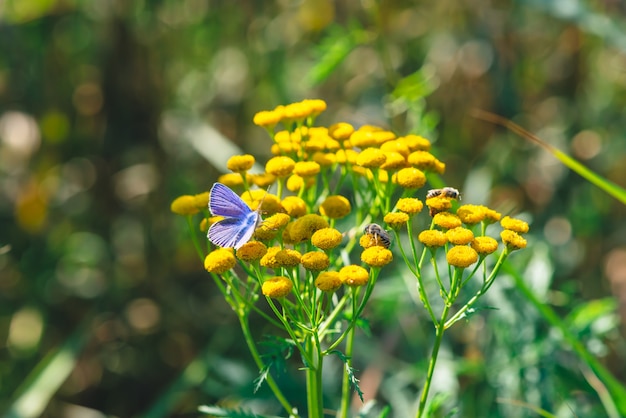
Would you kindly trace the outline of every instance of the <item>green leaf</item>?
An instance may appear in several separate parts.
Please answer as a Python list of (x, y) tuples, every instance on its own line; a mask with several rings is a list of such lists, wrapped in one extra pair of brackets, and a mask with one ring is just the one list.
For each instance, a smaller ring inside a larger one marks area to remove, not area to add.
[(198, 411), (210, 415), (217, 417), (242, 418), (282, 418), (277, 416), (272, 416), (260, 415), (245, 411), (242, 409), (228, 409), (216, 406), (205, 406), (207, 405), (198, 407)]
[(271, 335), (266, 335), (259, 345), (263, 347), (267, 351), (261, 355), (264, 365), (264, 367), (260, 370), (259, 375), (254, 381), (254, 387), (253, 392), (256, 393), (260, 388), (262, 384), (266, 381), (272, 367), (276, 370), (284, 371), (286, 368), (285, 360), (292, 356), (295, 343), (291, 340)]
[(612, 316), (614, 317), (618, 304), (616, 300), (612, 298), (606, 298), (602, 299), (594, 300), (581, 304), (572, 310), (567, 319), (570, 323), (572, 328), (579, 331), (583, 331), (591, 327), (593, 323), (599, 320), (608, 318)]
[(362, 403), (364, 401), (363, 397), (363, 393), (358, 385), (359, 379), (357, 379), (354, 373), (354, 369), (349, 364), (349, 357), (346, 356), (338, 350), (334, 350), (329, 353), (331, 354), (335, 354), (341, 359), (345, 366), (345, 369), (349, 379), (350, 384), (357, 393)]

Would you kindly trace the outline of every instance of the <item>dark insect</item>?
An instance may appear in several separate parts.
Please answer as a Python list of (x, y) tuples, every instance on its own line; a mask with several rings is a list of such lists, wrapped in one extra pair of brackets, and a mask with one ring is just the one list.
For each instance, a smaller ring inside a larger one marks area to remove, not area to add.
[(380, 225), (373, 223), (367, 225), (364, 229), (364, 233), (374, 238), (377, 246), (380, 242), (384, 248), (389, 248), (391, 241), (391, 237), (387, 231), (383, 229)]
[(435, 198), (433, 197), (442, 196), (454, 199), (461, 199), (460, 193), (457, 189), (450, 187), (445, 187), (441, 189), (432, 189), (427, 192), (426, 199)]

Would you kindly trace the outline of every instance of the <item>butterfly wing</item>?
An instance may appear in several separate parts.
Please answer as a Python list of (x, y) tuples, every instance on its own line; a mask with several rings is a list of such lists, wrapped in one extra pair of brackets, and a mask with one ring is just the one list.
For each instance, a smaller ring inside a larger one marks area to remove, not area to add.
[(255, 230), (259, 220), (259, 214), (255, 210), (239, 218), (226, 218), (211, 225), (208, 232), (208, 239), (214, 244), (221, 247), (232, 247), (238, 249), (250, 240)]
[(215, 183), (210, 192), (209, 208), (213, 216), (222, 216), (228, 218), (234, 218), (241, 219), (254, 213), (243, 200), (228, 187), (220, 183)]

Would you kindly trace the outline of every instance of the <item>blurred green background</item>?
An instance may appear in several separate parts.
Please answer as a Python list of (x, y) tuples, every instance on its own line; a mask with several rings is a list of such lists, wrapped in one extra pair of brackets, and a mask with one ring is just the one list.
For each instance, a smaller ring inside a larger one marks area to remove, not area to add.
[[(447, 164), (445, 182), (462, 190), (464, 203), (484, 204), (531, 221), (529, 248), (511, 259), (540, 298), (553, 307), (587, 347), (622, 383), (626, 381), (624, 320), (626, 316), (626, 207), (565, 168), (547, 152), (495, 126), (471, 117), (472, 108), (486, 109), (513, 120), (620, 186), (626, 186), (626, 8), (624, 1), (372, 1), (53, 0), (5, 0), (0, 5), (0, 412), (12, 416), (78, 417), (197, 416), (198, 405), (221, 403), (275, 414), (279, 409), (267, 390), (252, 394), (255, 367), (242, 341), (237, 322), (197, 259), (183, 220), (169, 212), (169, 204), (177, 195), (205, 192), (222, 172), (232, 144), (264, 163), (270, 156), (270, 139), (251, 122), (254, 112), (305, 98), (322, 98), (329, 104), (319, 123), (377, 124), (401, 133), (421, 133), (433, 140), (436, 155)], [(458, 417), (537, 417), (525, 404), (541, 407), (559, 416), (596, 417), (609, 414), (602, 385), (505, 276), (483, 302), (498, 310), (486, 310), (452, 329), (437, 366), (435, 391), (445, 391)], [(392, 407), (392, 416), (403, 417), (414, 411), (432, 341), (432, 329), (424, 310), (409, 303), (401, 280), (389, 278), (376, 290), (367, 313), (373, 336), (360, 335), (355, 363), (367, 398)], [(302, 411), (305, 404), (303, 373), (290, 369), (275, 376)], [(338, 363), (327, 370), (327, 406), (336, 405), (340, 380)]]

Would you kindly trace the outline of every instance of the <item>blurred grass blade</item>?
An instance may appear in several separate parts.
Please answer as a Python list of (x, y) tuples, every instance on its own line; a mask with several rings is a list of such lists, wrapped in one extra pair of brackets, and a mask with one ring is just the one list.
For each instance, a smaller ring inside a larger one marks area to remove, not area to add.
[(476, 118), (497, 124), (506, 128), (528, 140), (539, 145), (551, 153), (565, 165), (593, 184), (597, 186), (621, 202), (626, 205), (626, 190), (623, 188), (600, 176), (589, 169), (573, 158), (547, 143), (535, 135), (509, 120), (495, 114), (477, 109), (474, 109), (471, 114)]
[(4, 418), (32, 418), (41, 416), (48, 403), (73, 370), (87, 340), (88, 334), (88, 329), (85, 325), (89, 321), (83, 321), (83, 325), (78, 328), (57, 351), (50, 354), (39, 363), (16, 392), (15, 399)]

